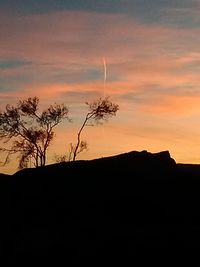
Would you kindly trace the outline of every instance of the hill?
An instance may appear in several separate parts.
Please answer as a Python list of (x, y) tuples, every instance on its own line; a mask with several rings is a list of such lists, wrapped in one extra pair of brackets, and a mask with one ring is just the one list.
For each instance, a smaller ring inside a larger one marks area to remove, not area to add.
[[(35, 265), (39, 262), (44, 265), (52, 264), (58, 266), (63, 263), (70, 266), (77, 265), (112, 265), (119, 264), (125, 266), (129, 265), (144, 266), (151, 263), (158, 266), (176, 266), (194, 260), (196, 265), (196, 253), (199, 249), (200, 231), (200, 218), (199, 211), (200, 197), (199, 193), (200, 185), (200, 169), (198, 165), (192, 165), (176, 164), (175, 160), (171, 158), (168, 151), (157, 153), (141, 152), (134, 151), (127, 153), (100, 159), (55, 164), (33, 169), (24, 169), (11, 176), (0, 177), (1, 213), (1, 258), (6, 260), (9, 265), (25, 264), (28, 266)], [(193, 254), (192, 260), (187, 254), (190, 250)]]

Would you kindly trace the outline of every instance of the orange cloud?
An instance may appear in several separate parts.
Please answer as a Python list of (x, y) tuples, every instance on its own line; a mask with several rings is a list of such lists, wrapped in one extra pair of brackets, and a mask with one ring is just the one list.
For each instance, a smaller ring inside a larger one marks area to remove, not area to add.
[(154, 103), (143, 105), (141, 108), (144, 112), (148, 112), (160, 114), (169, 114), (169, 115), (173, 114), (177, 116), (184, 116), (190, 114), (199, 114), (200, 116), (200, 95), (198, 96), (171, 96), (163, 97), (156, 99), (154, 99)]
[[(58, 142), (52, 147), (51, 154), (59, 147), (58, 151), (65, 153), (67, 142), (73, 139), (84, 115), (84, 102), (104, 95), (103, 81), (104, 77), (102, 57), (106, 57), (107, 67), (106, 95), (110, 95), (112, 100), (120, 104), (120, 110), (115, 120), (97, 131), (95, 127), (84, 132), (85, 138), (89, 140), (90, 148), (86, 157), (91, 158), (124, 152), (132, 149), (139, 150), (148, 149), (153, 151), (166, 149), (170, 149), (179, 162), (182, 158), (184, 147), (189, 154), (198, 153), (193, 140), (189, 140), (192, 134), (186, 129), (193, 129), (196, 141), (199, 130), (197, 117), (200, 113), (199, 102), (199, 95), (200, 82), (198, 64), (200, 59), (199, 36), (200, 30), (175, 28), (152, 24), (143, 24), (128, 16), (117, 14), (103, 14), (65, 11), (55, 13), (16, 17), (1, 13), (1, 19), (0, 34), (1, 38), (0, 57), (5, 60), (19, 59), (31, 63), (15, 68), (1, 68), (0, 104), (15, 103), (18, 99), (38, 95), (43, 106), (48, 105), (55, 101), (65, 103), (71, 107), (75, 118), (70, 128), (69, 138), (65, 142), (63, 127), (58, 130)], [(179, 124), (185, 125), (179, 134), (179, 130)], [(189, 115), (191, 123), (185, 121)]]

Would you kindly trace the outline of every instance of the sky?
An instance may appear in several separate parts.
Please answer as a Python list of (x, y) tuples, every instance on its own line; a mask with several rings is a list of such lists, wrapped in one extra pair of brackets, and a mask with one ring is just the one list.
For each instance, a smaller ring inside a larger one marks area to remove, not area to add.
[[(72, 123), (66, 122), (59, 125), (54, 141), (48, 152), (48, 163), (53, 162), (54, 155), (67, 153), (70, 142), (75, 142), (77, 133), (88, 109), (84, 103), (108, 95), (112, 101), (118, 104), (120, 108), (115, 118), (111, 118), (108, 122), (100, 126), (88, 127), (83, 131), (83, 139), (87, 140), (89, 146), (87, 151), (81, 154), (79, 159), (89, 159), (109, 156), (134, 150), (156, 152), (168, 149), (175, 162), (200, 163), (200, 11), (200, 0), (78, 0), (74, 1), (70, 0), (17, 0), (0, 0), (0, 110), (4, 109), (6, 104), (14, 104), (20, 99), (36, 96), (40, 97), (40, 104), (42, 109), (53, 103), (63, 103), (69, 106)], [(13, 160), (9, 165), (0, 168), (0, 172), (11, 173), (16, 172), (16, 164)], [(107, 71), (106, 83), (104, 88), (104, 58), (106, 63)]]

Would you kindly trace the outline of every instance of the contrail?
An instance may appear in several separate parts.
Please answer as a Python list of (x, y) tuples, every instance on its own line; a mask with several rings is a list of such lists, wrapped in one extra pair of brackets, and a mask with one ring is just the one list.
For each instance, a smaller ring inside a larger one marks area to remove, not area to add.
[(107, 75), (107, 71), (106, 60), (104, 56), (103, 60), (104, 74), (104, 89), (103, 96), (105, 97), (106, 83)]
[[(103, 86), (104, 84), (103, 93), (103, 98), (105, 98), (106, 87), (107, 73), (107, 68), (106, 61), (105, 57), (103, 57), (103, 61), (104, 75), (104, 82)], [(105, 134), (104, 129), (105, 128), (101, 127), (102, 135), (103, 139), (105, 139)]]

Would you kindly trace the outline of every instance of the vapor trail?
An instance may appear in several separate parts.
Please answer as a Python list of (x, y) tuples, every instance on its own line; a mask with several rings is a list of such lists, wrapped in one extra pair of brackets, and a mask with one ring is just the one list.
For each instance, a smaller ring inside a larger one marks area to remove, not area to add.
[(107, 74), (107, 69), (106, 60), (104, 56), (103, 60), (104, 74), (104, 88), (103, 97), (105, 97), (106, 84)]

